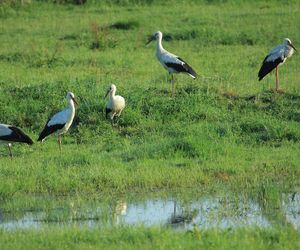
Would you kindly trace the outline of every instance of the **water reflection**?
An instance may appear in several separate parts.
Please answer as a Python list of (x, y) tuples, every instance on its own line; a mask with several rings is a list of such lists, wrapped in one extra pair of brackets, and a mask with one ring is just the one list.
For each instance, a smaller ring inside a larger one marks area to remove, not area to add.
[(0, 209), (0, 228), (9, 230), (18, 229), (36, 229), (47, 225), (64, 226), (78, 226), (97, 227), (127, 225), (162, 226), (170, 227), (181, 230), (187, 230), (197, 227), (201, 229), (206, 229), (217, 228), (222, 229), (242, 227), (256, 227), (263, 228), (275, 226), (290, 225), (296, 229), (300, 229), (300, 197), (299, 193), (288, 193), (280, 196), (273, 201), (266, 198), (256, 197), (256, 198), (239, 195), (207, 196), (198, 197), (182, 201), (173, 197), (159, 198), (144, 198), (131, 200), (123, 197), (115, 200), (109, 203), (96, 201), (88, 202), (83, 202), (79, 205), (72, 201), (57, 204), (54, 202), (37, 210), (29, 210), (15, 211)]
[(112, 217), (111, 224), (115, 226), (119, 225), (123, 223), (122, 219), (125, 215), (126, 217), (127, 209), (127, 204), (125, 200), (121, 199), (122, 200), (117, 200), (114, 206), (112, 206), (112, 214), (111, 219)]

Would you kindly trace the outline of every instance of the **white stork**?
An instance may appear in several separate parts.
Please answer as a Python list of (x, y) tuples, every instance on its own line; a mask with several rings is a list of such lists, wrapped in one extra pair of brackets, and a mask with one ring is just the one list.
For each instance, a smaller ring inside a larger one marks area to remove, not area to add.
[(10, 152), (10, 156), (12, 159), (12, 150), (11, 152), (12, 143), (18, 142), (21, 143), (25, 143), (31, 145), (33, 144), (33, 142), (29, 136), (25, 134), (22, 130), (14, 126), (5, 124), (0, 124), (0, 143), (3, 144), (8, 144), (9, 154)]
[(43, 130), (39, 136), (38, 141), (44, 141), (46, 137), (55, 132), (57, 132), (58, 136), (58, 142), (60, 150), (61, 150), (61, 135), (67, 132), (71, 125), (73, 121), (75, 114), (75, 103), (77, 106), (77, 102), (73, 93), (72, 92), (68, 92), (66, 98), (67, 99), (69, 103), (69, 107), (68, 107), (62, 111), (57, 113), (50, 118), (47, 122)]
[(106, 117), (107, 119), (109, 115), (112, 123), (113, 123), (114, 116), (115, 117), (119, 117), (125, 107), (125, 100), (122, 96), (116, 95), (115, 96), (116, 90), (116, 86), (113, 84), (111, 84), (106, 93), (105, 98), (109, 93), (109, 100), (107, 104), (105, 109)]
[(291, 57), (294, 52), (296, 49), (291, 42), (291, 40), (287, 38), (285, 38), (283, 44), (280, 45), (272, 49), (268, 55), (265, 58), (260, 69), (258, 74), (259, 80), (260, 81), (269, 73), (275, 68), (276, 68), (276, 91), (279, 91), (278, 67), (278, 66), (284, 63), (285, 62), (287, 58)]
[(162, 39), (163, 35), (161, 31), (157, 31), (150, 37), (147, 43), (148, 45), (152, 40), (157, 40), (157, 44), (156, 55), (159, 61), (163, 66), (169, 73), (171, 76), (172, 90), (172, 94), (174, 94), (174, 78), (173, 74), (176, 73), (183, 73), (187, 74), (193, 78), (194, 80), (197, 76), (197, 73), (182, 59), (176, 55), (173, 54), (164, 49), (162, 45)]

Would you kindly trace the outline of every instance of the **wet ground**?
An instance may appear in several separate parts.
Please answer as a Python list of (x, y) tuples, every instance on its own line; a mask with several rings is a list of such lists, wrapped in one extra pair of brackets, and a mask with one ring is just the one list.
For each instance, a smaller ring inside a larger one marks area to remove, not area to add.
[(299, 230), (300, 226), (300, 193), (296, 191), (288, 193), (281, 193), (268, 197), (239, 194), (199, 194), (195, 193), (180, 197), (170, 194), (131, 195), (112, 198), (108, 200), (96, 199), (88, 199), (84, 200), (74, 197), (60, 198), (60, 199), (48, 197), (31, 197), (28, 202), (20, 205), (17, 201), (8, 204), (4, 203), (0, 204), (0, 228), (7, 230), (24, 229), (38, 229), (45, 226), (74, 227), (100, 227), (126, 225), (163, 226), (171, 227), (178, 230), (187, 230), (197, 227), (201, 229), (205, 229), (216, 228), (223, 229), (243, 227), (254, 227), (265, 228), (289, 225)]

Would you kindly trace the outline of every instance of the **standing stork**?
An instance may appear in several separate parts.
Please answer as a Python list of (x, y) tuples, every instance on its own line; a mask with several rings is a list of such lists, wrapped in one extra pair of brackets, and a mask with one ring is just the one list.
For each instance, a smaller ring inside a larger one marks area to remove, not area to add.
[(10, 152), (10, 156), (12, 159), (12, 150), (11, 152), (12, 143), (18, 142), (21, 143), (25, 143), (31, 145), (33, 144), (33, 142), (29, 136), (24, 133), (21, 129), (11, 125), (4, 124), (0, 124), (0, 143), (3, 144), (8, 144), (9, 154)]
[(48, 136), (53, 133), (57, 132), (58, 138), (59, 149), (61, 150), (61, 135), (67, 132), (71, 125), (73, 121), (75, 114), (75, 104), (78, 105), (75, 96), (72, 92), (68, 92), (66, 98), (67, 99), (69, 103), (69, 107), (68, 107), (62, 111), (59, 112), (54, 115), (49, 119), (48, 120), (43, 130), (40, 134), (38, 140), (43, 142), (47, 136)]
[(278, 67), (278, 66), (284, 63), (285, 62), (287, 58), (291, 57), (294, 52), (296, 49), (291, 42), (290, 38), (285, 38), (283, 44), (280, 45), (272, 49), (268, 55), (265, 58), (260, 69), (258, 74), (259, 80), (260, 81), (275, 68), (276, 68), (276, 86), (275, 91), (279, 91)]
[(164, 49), (162, 45), (162, 39), (163, 35), (161, 31), (157, 31), (150, 37), (147, 43), (148, 45), (152, 40), (157, 40), (157, 44), (156, 55), (159, 61), (163, 66), (169, 73), (171, 77), (172, 89), (172, 95), (174, 95), (174, 83), (175, 85), (173, 73), (183, 73), (187, 74), (194, 79), (197, 77), (197, 73), (194, 71), (192, 67), (188, 65), (185, 61), (176, 55), (173, 54)]
[(122, 96), (116, 95), (115, 96), (116, 90), (116, 86), (113, 84), (111, 84), (106, 93), (105, 98), (109, 93), (109, 100), (107, 104), (105, 109), (106, 117), (107, 119), (109, 115), (112, 123), (113, 125), (113, 121), (114, 117), (119, 117), (125, 107), (125, 100)]

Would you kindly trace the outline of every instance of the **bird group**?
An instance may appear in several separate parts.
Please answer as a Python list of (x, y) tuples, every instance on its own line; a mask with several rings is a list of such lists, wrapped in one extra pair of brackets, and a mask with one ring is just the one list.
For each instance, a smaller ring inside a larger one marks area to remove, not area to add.
[[(162, 43), (163, 33), (157, 30), (148, 40), (147, 44), (154, 40), (157, 40), (156, 57), (162, 65), (170, 74), (170, 81), (172, 85), (172, 95), (174, 95), (175, 87), (174, 73), (184, 73), (196, 80), (197, 75), (196, 71), (191, 66), (178, 56), (169, 52), (163, 48)], [(48, 119), (46, 124), (39, 136), (38, 141), (43, 141), (50, 135), (57, 132), (58, 140), (58, 144), (61, 151), (61, 140), (62, 134), (66, 133), (70, 127), (75, 116), (75, 105), (78, 105), (75, 96), (72, 92), (68, 92), (66, 97), (68, 101), (69, 105), (67, 108)], [(289, 38), (285, 38), (283, 44), (280, 45), (272, 49), (268, 55), (264, 59), (258, 74), (259, 81), (276, 68), (276, 85), (275, 90), (279, 92), (278, 66), (286, 61), (287, 58), (291, 57), (296, 49)], [(11, 146), (13, 142), (25, 143), (31, 145), (34, 143), (29, 136), (24, 133), (21, 129), (15, 126), (4, 124), (0, 124), (0, 143), (4, 143), (8, 145), (9, 153), (12, 158)], [(112, 125), (115, 117), (119, 117), (125, 107), (125, 100), (122, 96), (116, 95), (116, 85), (111, 84), (105, 96), (109, 95), (109, 100), (105, 108), (106, 118), (110, 118)]]
[[(75, 96), (72, 92), (68, 92), (66, 96), (68, 103), (68, 107), (49, 118), (47, 122), (39, 136), (37, 141), (43, 142), (48, 136), (57, 132), (59, 149), (61, 150), (61, 146), (62, 134), (66, 133), (72, 124), (75, 116), (75, 105), (78, 105)], [(18, 142), (19, 143), (25, 143), (30, 145), (34, 144), (33, 143), (32, 139), (27, 135), (19, 128), (15, 126), (4, 124), (0, 124), (0, 143), (4, 143), (8, 145), (9, 153), (12, 159), (12, 150), (11, 152), (12, 143)], [(116, 91), (116, 86), (112, 83), (109, 88), (105, 97), (109, 94), (109, 100), (107, 104), (105, 109), (106, 113), (106, 117), (110, 116), (112, 124), (115, 117), (119, 117), (122, 111), (125, 107), (125, 99), (121, 96), (115, 95)]]

